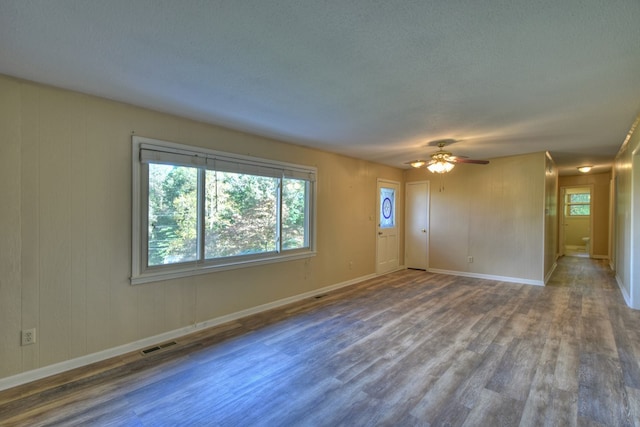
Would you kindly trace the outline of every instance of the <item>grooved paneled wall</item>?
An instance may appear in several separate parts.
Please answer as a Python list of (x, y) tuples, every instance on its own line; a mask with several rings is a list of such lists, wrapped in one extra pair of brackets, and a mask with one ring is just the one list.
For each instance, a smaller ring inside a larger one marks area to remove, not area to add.
[[(86, 95), (0, 76), (0, 251), (0, 379), (23, 372), (134, 342), (142, 339), (375, 273), (375, 246), (376, 178), (402, 181), (402, 170), (251, 135)], [(131, 132), (140, 135), (223, 151), (318, 167), (317, 256), (308, 259), (233, 270), (136, 286), (129, 285), (131, 270)], [(20, 330), (36, 327), (37, 344), (20, 347)]]
[[(443, 176), (431, 174), (424, 169), (406, 171), (405, 181), (431, 180), (429, 263), (432, 269), (479, 275), (499, 276), (541, 283), (554, 264), (557, 214), (555, 206), (555, 189), (557, 185), (557, 173), (553, 164), (546, 157), (544, 152), (525, 155), (492, 159), (489, 165), (460, 164)], [(473, 262), (468, 262), (468, 257), (473, 257)]]

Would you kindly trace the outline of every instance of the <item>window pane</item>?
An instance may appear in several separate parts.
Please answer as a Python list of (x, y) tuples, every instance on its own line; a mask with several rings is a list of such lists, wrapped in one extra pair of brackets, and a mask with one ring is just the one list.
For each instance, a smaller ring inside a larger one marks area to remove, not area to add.
[(380, 188), (380, 228), (390, 228), (395, 226), (395, 190), (391, 188)]
[(569, 207), (569, 215), (572, 216), (586, 216), (590, 215), (590, 205), (572, 205), (570, 206)]
[(205, 181), (205, 258), (208, 259), (258, 253), (271, 252), (276, 251), (277, 225), (277, 194), (278, 178), (267, 177), (207, 170)]
[(149, 164), (148, 234), (148, 266), (155, 266), (196, 260), (197, 256), (197, 168), (157, 164)]
[(572, 203), (590, 203), (590, 193), (577, 193), (573, 194), (569, 194), (569, 202)]
[(307, 181), (296, 179), (283, 179), (282, 200), (282, 250), (308, 247), (308, 241), (306, 231), (307, 217), (306, 219)]

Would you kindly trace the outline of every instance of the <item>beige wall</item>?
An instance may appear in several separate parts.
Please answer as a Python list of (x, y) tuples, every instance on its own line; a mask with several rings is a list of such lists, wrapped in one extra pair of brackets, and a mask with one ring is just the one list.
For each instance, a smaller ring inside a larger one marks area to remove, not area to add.
[[(0, 251), (0, 378), (122, 345), (201, 322), (375, 273), (375, 248), (376, 178), (402, 181), (402, 170), (228, 130), (115, 102), (0, 76)], [(131, 286), (131, 132), (138, 135), (220, 150), (318, 167), (317, 256), (309, 259), (252, 267), (142, 285)], [(19, 341), (20, 329), (37, 327), (37, 344), (21, 347)]]
[[(426, 179), (431, 182), (429, 262), (429, 269), (521, 279), (525, 281), (543, 282), (546, 268), (545, 263), (545, 236), (554, 232), (545, 232), (545, 192), (548, 184), (552, 192), (555, 187), (554, 173), (545, 180), (545, 153), (492, 159), (489, 165), (459, 165), (443, 177), (432, 174), (423, 169), (405, 171), (405, 181), (417, 181)], [(468, 262), (468, 256), (473, 256), (473, 263)], [(442, 183), (445, 191), (437, 191)], [(551, 250), (551, 258), (555, 257), (555, 250)]]
[(633, 125), (615, 160), (613, 171), (615, 194), (615, 236), (614, 240), (615, 252), (614, 267), (617, 281), (624, 295), (626, 302), (633, 308), (640, 309), (640, 262), (638, 256), (640, 249), (640, 156), (638, 152), (640, 148), (640, 115)]
[(565, 227), (565, 245), (584, 246), (585, 242), (581, 239), (590, 235), (590, 217), (582, 217), (574, 218), (568, 217), (563, 221), (567, 224)]
[(610, 187), (611, 173), (606, 173), (577, 175), (573, 176), (560, 176), (559, 181), (559, 187), (574, 186), (593, 185), (592, 203), (593, 215), (592, 221), (593, 225), (591, 246), (592, 244), (592, 256), (598, 258), (609, 258), (609, 221)]
[[(553, 223), (555, 208), (548, 195), (554, 188), (555, 170), (545, 176), (545, 153), (495, 159), (488, 166), (460, 165), (444, 178), (445, 192), (438, 192), (439, 179), (423, 170), (402, 170), (255, 136), (107, 100), (0, 76), (0, 197), (0, 251), (0, 379), (23, 372), (105, 350), (296, 295), (375, 273), (376, 178), (400, 181), (431, 180), (430, 268), (541, 282), (555, 260), (545, 249), (554, 238)], [(196, 146), (318, 167), (317, 256), (309, 259), (227, 271), (131, 287), (131, 133)], [(37, 344), (20, 347), (19, 330), (37, 327)], [(401, 185), (398, 218), (403, 218), (404, 191)]]

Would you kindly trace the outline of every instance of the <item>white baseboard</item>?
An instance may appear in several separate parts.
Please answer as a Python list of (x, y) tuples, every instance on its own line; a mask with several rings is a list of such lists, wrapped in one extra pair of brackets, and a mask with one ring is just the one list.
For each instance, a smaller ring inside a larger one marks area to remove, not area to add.
[(547, 274), (544, 279), (544, 285), (546, 285), (557, 267), (557, 262), (554, 262), (550, 270)]
[(475, 273), (464, 272), (438, 269), (429, 268), (428, 271), (434, 273), (438, 273), (458, 276), (475, 278), (492, 280), (506, 282), (540, 286), (544, 286), (544, 282), (539, 280), (535, 280), (520, 278), (502, 276), (490, 275)]
[(619, 274), (615, 274), (616, 283), (617, 283), (620, 290), (627, 305), (631, 308), (633, 308), (631, 297), (625, 288), (622, 281), (618, 275)]
[[(312, 297), (316, 295), (353, 285), (378, 276), (378, 274), (370, 274), (353, 279), (261, 305), (205, 321), (192, 325), (149, 337), (126, 344), (32, 370), (0, 379), (0, 391), (45, 378), (57, 374), (136, 351), (190, 334), (194, 332), (215, 326)], [(405, 268), (399, 267), (398, 270)]]

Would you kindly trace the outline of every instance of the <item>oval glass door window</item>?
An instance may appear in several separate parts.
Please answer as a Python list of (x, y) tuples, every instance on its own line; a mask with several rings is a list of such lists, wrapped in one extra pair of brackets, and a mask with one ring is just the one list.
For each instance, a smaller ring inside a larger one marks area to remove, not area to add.
[(380, 228), (390, 228), (395, 226), (395, 190), (391, 188), (386, 188), (382, 187), (380, 190), (380, 199), (381, 203), (380, 210)]

